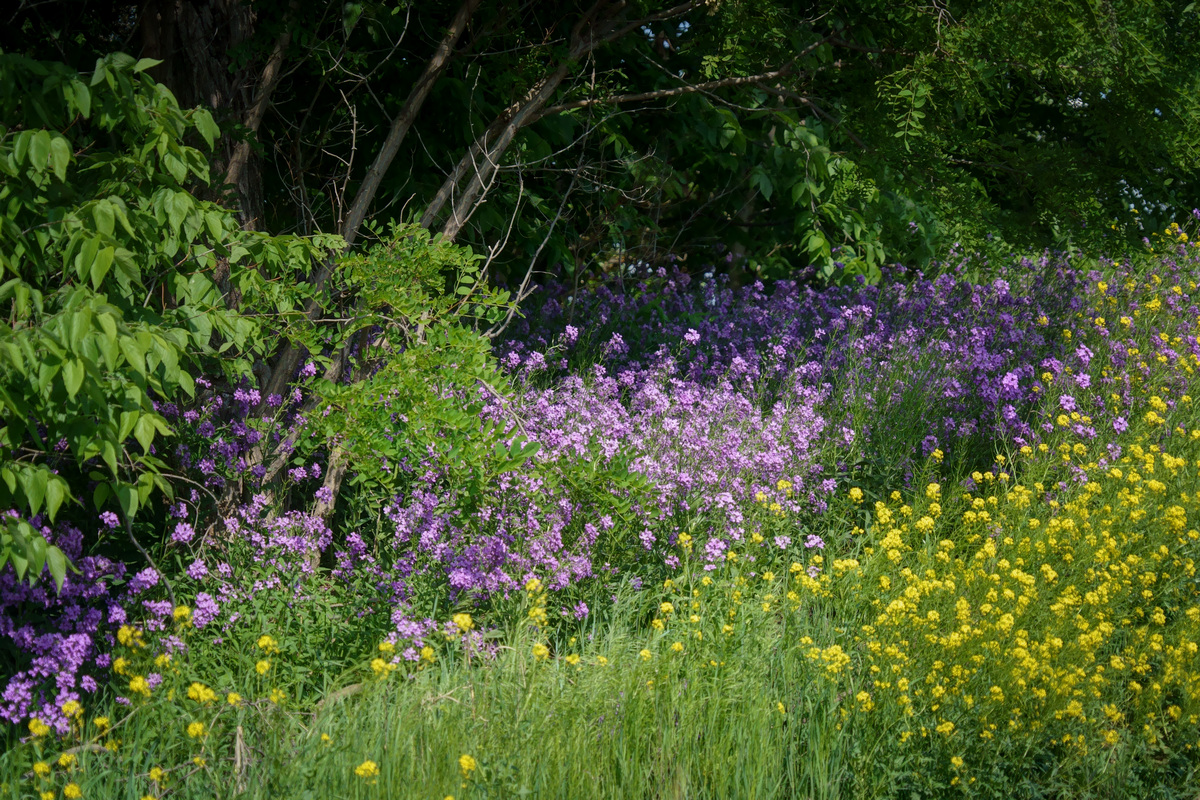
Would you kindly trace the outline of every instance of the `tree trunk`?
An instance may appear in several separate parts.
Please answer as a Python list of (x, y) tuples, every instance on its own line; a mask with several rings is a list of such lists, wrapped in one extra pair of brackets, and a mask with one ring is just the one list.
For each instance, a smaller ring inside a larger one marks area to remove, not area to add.
[[(355, 195), (341, 231), (349, 247), (355, 240), (381, 182), (431, 90), (446, 69), (456, 43), (461, 37), (481, 0), (464, 0), (437, 48), (394, 119), (389, 134)], [(287, 343), (272, 365), (263, 389), (260, 410), (265, 409), (268, 398), (273, 394), (283, 395), (294, 376), (301, 356), (300, 349)], [(331, 489), (335, 502), (346, 467), (345, 455), (339, 446), (331, 452), (325, 480), (326, 487)], [(338, 381), (344, 369), (348, 354), (349, 345), (336, 353), (324, 377), (328, 380)], [(333, 258), (322, 261), (311, 280), (318, 292), (332, 275), (336, 262)], [(273, 482), (286, 463), (285, 458), (275, 458), (264, 476), (264, 485)], [(249, 467), (261, 465), (268, 455), (261, 443), (248, 455)], [(306, 309), (308, 318), (315, 321), (321, 312), (319, 304), (310, 303)], [(334, 504), (321, 502), (317, 512), (325, 519), (331, 512)]]
[[(238, 123), (257, 130), (278, 76), (278, 63), (270, 74), (264, 73), (259, 81), (258, 68), (251, 64), (234, 70), (231, 51), (249, 42), (255, 31), (258, 19), (255, 10), (240, 0), (147, 0), (142, 7), (139, 25), (142, 56), (160, 59), (163, 63), (151, 69), (150, 74), (170, 89), (183, 108), (202, 105), (214, 110), (216, 119), (228, 132), (230, 123)], [(239, 220), (245, 228), (262, 227), (264, 202), (260, 168), (247, 143), (238, 143), (225, 132), (210, 161), (211, 174), (222, 176), (233, 170)], [(267, 67), (274, 61), (281, 62), (288, 42), (277, 43)], [(211, 198), (218, 199), (221, 190), (215, 188)], [(238, 152), (243, 146), (246, 155), (239, 157)]]

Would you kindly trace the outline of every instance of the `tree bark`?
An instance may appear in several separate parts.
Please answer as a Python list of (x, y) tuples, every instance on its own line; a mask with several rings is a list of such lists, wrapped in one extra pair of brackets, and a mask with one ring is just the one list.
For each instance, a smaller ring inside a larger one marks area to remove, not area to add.
[[(253, 157), (251, 142), (247, 139), (238, 142), (234, 147), (225, 173), (224, 184), (234, 186), (240, 200), (239, 219), (244, 229), (248, 230), (262, 227), (264, 208), (259, 160)], [(248, 110), (243, 125), (253, 134), (257, 134), (270, 103), (271, 97), (281, 78), (284, 58), (291, 41), (290, 20), (296, 9), (296, 1), (292, 1), (284, 21), (284, 27), (277, 39), (263, 71), (254, 96), (254, 101)]]
[[(269, 102), (270, 90), (265, 92), (250, 66), (233, 70), (230, 53), (253, 37), (258, 21), (256, 11), (240, 0), (146, 0), (141, 9), (139, 28), (142, 56), (163, 60), (149, 72), (152, 76), (171, 90), (183, 108), (202, 105), (214, 110), (218, 124), (245, 123), (259, 107), (258, 115), (252, 128), (256, 131)], [(224, 135), (209, 163), (214, 175), (228, 175), (230, 168), (234, 170), (239, 222), (245, 227), (261, 226), (264, 204), (261, 177), (256, 160), (250, 156), (248, 143), (234, 143), (230, 137)], [(238, 151), (245, 144), (246, 156), (238, 162)], [(279, 64), (275, 65), (273, 80), (277, 80)], [(282, 51), (277, 60), (273, 51), (272, 60), (282, 61)], [(281, 49), (277, 41), (276, 50), (286, 49), (286, 40)]]

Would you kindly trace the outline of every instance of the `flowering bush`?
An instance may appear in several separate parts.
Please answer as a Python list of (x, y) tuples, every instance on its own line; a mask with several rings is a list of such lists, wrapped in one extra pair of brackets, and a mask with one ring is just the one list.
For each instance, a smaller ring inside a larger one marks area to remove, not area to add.
[[(264, 403), (249, 390), (206, 387), (197, 408), (161, 412), (190, 426), (177, 455), (198, 491), (173, 501), (155, 553), (162, 570), (85, 552), (79, 528), (43, 526), (45, 535), (81, 566), (59, 595), (4, 574), (0, 629), (19, 665), (5, 685), (3, 713), (25, 741), (10, 758), (41, 781), (80, 780), (80, 764), (41, 774), (42, 755), (84, 744), (121, 751), (108, 727), (81, 725), (82, 706), (175, 731), (154, 775), (137, 772), (138, 791), (155, 791), (193, 771), (211, 782), (251, 780), (243, 736), (274, 737), (275, 774), (366, 793), (404, 784), (514, 793), (558, 769), (510, 733), (479, 734), (479, 719), (498, 719), (518, 731), (532, 705), (549, 721), (577, 714), (577, 727), (539, 728), (539, 742), (612, 761), (610, 792), (647, 793), (596, 731), (623, 732), (648, 753), (671, 743), (688, 778), (716, 795), (750, 791), (711, 764), (760, 747), (785, 774), (747, 755), (746, 772), (781, 797), (840, 790), (857, 795), (1036, 792), (1081, 796), (1100, 769), (1111, 792), (1191, 786), (1197, 773), (1200, 706), (1196, 564), (1200, 422), (1191, 393), (1200, 359), (1196, 299), (1200, 251), (1173, 228), (1150, 256), (1082, 265), (1051, 257), (999, 267), (985, 284), (969, 281), (970, 261), (933, 278), (895, 273), (884, 287), (731, 286), (676, 274), (643, 274), (622, 293), (602, 286), (568, 296), (557, 286), (495, 348), (505, 381), (447, 385), (437, 406), (462, 405), (454, 419), (425, 417), (420, 442), (386, 468), (395, 491), (374, 517), (357, 508), (329, 521), (310, 511), (327, 470), (307, 399), (329, 390), (301, 371), (297, 396)], [(240, 465), (263, 436), (309, 440), (278, 483), (261, 484)], [(443, 765), (401, 761), (395, 741), (446, 741)], [(372, 400), (374, 437), (404, 437), (413, 421)], [(215, 490), (236, 479), (250, 495), (214, 519)], [(486, 445), (462, 457), (436, 443), (479, 430)], [(658, 762), (637, 774), (682, 782)], [(380, 708), (410, 708), (401, 729)], [(632, 732), (650, 724), (655, 743)]]

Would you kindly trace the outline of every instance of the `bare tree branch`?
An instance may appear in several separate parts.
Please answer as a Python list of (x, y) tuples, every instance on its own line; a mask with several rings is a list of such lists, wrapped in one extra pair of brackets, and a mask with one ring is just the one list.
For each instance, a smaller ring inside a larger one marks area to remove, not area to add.
[[(610, 5), (606, 0), (598, 0), (573, 26), (567, 57), (553, 70), (532, 86), (522, 99), (506, 108), (467, 152), (432, 200), (422, 218), (422, 224), (427, 227), (432, 225), (447, 203), (451, 203), (450, 214), (442, 229), (443, 236), (452, 240), (458, 235), (483, 188), (490, 180), (504, 154), (521, 128), (540, 118), (542, 109), (577, 62), (600, 46), (613, 41), (649, 23), (678, 16), (702, 5), (702, 0), (692, 0), (657, 13), (629, 22), (620, 22), (614, 17), (625, 5), (623, 0)], [(460, 194), (455, 196), (458, 184), (469, 171), (470, 178)]]
[(413, 123), (420, 109), (433, 86), (445, 70), (453, 48), (481, 0), (464, 0), (441, 41), (393, 122), (388, 135), (357, 192), (342, 228), (342, 234), (349, 246), (354, 242), (358, 231), (376, 194), (381, 181)]
[[(353, 243), (385, 173), (438, 77), (443, 73), (452, 50), (481, 0), (464, 0), (447, 31), (393, 122), (389, 135), (359, 188), (340, 230), (348, 247)], [(289, 344), (275, 361), (269, 381), (262, 392), (263, 402), (273, 394), (283, 394), (299, 362), (301, 350)], [(332, 274), (336, 259), (328, 258), (322, 261), (311, 281), (313, 288), (319, 292)], [(322, 309), (316, 301), (308, 303), (305, 314), (314, 321)]]

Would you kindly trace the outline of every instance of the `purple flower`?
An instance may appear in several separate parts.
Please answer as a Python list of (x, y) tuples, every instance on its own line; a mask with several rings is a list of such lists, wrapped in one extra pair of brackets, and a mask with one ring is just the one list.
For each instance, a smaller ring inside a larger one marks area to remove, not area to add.
[(136, 595), (148, 589), (158, 584), (159, 576), (155, 569), (151, 567), (146, 567), (135, 575), (129, 582), (128, 586), (128, 590), (131, 595)]
[(213, 597), (207, 593), (201, 592), (196, 595), (193, 611), (193, 623), (198, 628), (203, 628), (216, 618), (219, 612), (219, 606)]
[(115, 529), (119, 524), (119, 518), (113, 511), (105, 511), (100, 514), (100, 519), (109, 529)]
[(178, 522), (171, 536), (172, 541), (180, 543), (186, 543), (191, 542), (195, 534), (193, 526), (186, 522)]

